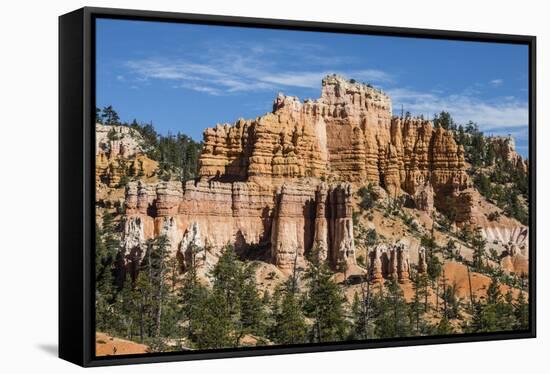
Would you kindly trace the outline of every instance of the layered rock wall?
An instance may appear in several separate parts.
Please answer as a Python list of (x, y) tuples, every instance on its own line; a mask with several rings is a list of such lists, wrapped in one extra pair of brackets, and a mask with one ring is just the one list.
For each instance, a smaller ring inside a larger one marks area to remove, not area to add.
[(522, 169), (524, 172), (528, 172), (529, 167), (528, 163), (529, 162), (525, 160), (517, 153), (514, 139), (510, 136), (493, 136), (486, 139), (493, 148), (495, 152), (495, 157), (507, 160), (517, 167)]
[[(171, 253), (183, 260), (187, 249), (185, 243), (198, 242), (211, 249), (212, 256), (206, 259), (215, 262), (215, 257), (226, 244), (233, 245), (238, 253), (246, 252), (249, 248), (269, 249), (269, 259), (280, 268), (291, 268), (295, 262), (303, 266), (306, 253), (312, 250), (314, 244), (324, 243), (325, 253), (323, 260), (355, 262), (354, 252), (350, 185), (343, 184), (332, 186), (304, 182), (284, 184), (276, 190), (251, 182), (189, 181), (183, 185), (179, 182), (162, 182), (155, 186), (136, 182), (129, 183), (126, 192), (126, 212), (123, 245), (125, 254), (145, 253), (144, 248), (147, 239), (164, 235), (168, 240)], [(189, 240), (190, 231), (199, 239)], [(185, 269), (185, 263), (180, 264)]]
[(95, 162), (96, 180), (96, 185), (104, 184), (110, 187), (117, 187), (124, 176), (136, 176), (149, 177), (153, 175), (158, 168), (158, 163), (146, 157), (140, 143), (142, 140), (140, 135), (134, 130), (126, 126), (106, 125), (96, 123), (96, 158)]
[[(252, 120), (239, 119), (234, 125), (225, 124), (204, 130), (204, 143), (199, 163), (199, 179), (185, 183), (165, 182), (154, 185), (130, 183), (126, 191), (126, 221), (124, 245), (126, 253), (135, 253), (147, 238), (166, 234), (173, 253), (184, 260), (188, 243), (200, 243), (209, 250), (205, 263), (213, 262), (217, 253), (229, 242), (240, 254), (250, 250), (265, 252), (265, 258), (281, 268), (290, 268), (296, 263), (302, 264), (307, 253), (316, 247), (319, 259), (335, 266), (343, 262), (355, 264), (352, 216), (352, 190), (370, 183), (394, 199), (405, 193), (411, 196), (416, 208), (430, 212), (435, 208), (445, 211), (453, 209), (457, 223), (467, 222), (475, 215), (476, 197), (465, 169), (464, 150), (456, 144), (451, 133), (421, 118), (392, 117), (392, 100), (380, 90), (335, 76), (328, 76), (323, 80), (320, 99), (301, 102), (296, 98), (279, 94), (274, 102), (272, 112)], [(395, 275), (401, 280), (408, 278), (408, 255), (403, 247), (389, 249), (377, 248), (385, 257), (373, 256), (373, 277)]]
[[(453, 135), (442, 128), (434, 128), (431, 121), (410, 117), (392, 117), (391, 99), (381, 91), (366, 85), (349, 81), (337, 76), (328, 76), (323, 80), (321, 98), (301, 103), (297, 98), (278, 95), (273, 106), (273, 112), (251, 121), (238, 120), (234, 125), (217, 126), (204, 132), (204, 146), (200, 161), (199, 173), (203, 181), (214, 177), (220, 180), (246, 180), (279, 185), (289, 178), (326, 178), (350, 182), (358, 186), (370, 183), (382, 186), (394, 199), (404, 192), (414, 196), (420, 190), (427, 191), (426, 183), (430, 184), (434, 194), (433, 203), (437, 209), (447, 210), (461, 201), (461, 193), (472, 186), (465, 169), (464, 150), (454, 142)], [(467, 221), (471, 213), (466, 212), (457, 216), (457, 220)], [(432, 203), (424, 201), (423, 209), (432, 209)]]

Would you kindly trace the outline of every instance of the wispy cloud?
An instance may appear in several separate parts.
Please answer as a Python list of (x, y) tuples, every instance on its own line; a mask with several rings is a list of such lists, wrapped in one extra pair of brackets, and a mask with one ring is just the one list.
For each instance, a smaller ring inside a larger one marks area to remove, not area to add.
[(273, 90), (286, 87), (319, 88), (322, 79), (325, 75), (336, 73), (359, 80), (370, 82), (390, 82), (392, 78), (388, 73), (376, 69), (354, 70), (345, 70), (337, 69), (310, 71), (302, 70), (280, 72), (275, 69), (258, 69), (245, 62), (235, 63), (228, 66), (204, 65), (181, 60), (176, 61), (166, 60), (145, 59), (128, 61), (126, 65), (130, 70), (144, 80), (154, 79), (174, 81), (179, 82), (179, 87), (190, 89), (216, 95), (245, 91)]
[(347, 77), (362, 81), (375, 82), (388, 82), (392, 81), (392, 76), (383, 71), (374, 69), (358, 70), (347, 70), (332, 69), (334, 70), (316, 71), (306, 72), (302, 71), (288, 72), (264, 76), (260, 78), (262, 81), (285, 86), (291, 86), (307, 88), (318, 88), (322, 78), (327, 75), (336, 73)]
[(130, 60), (125, 63), (124, 80), (138, 86), (158, 81), (165, 81), (173, 87), (190, 90), (216, 96), (265, 91), (284, 91), (290, 88), (310, 89), (318, 91), (323, 77), (332, 73), (340, 74), (348, 78), (385, 86), (385, 90), (391, 97), (396, 111), (400, 109), (402, 104), (405, 110), (417, 115), (421, 114), (430, 116), (441, 111), (449, 111), (458, 123), (465, 123), (471, 120), (477, 123), (482, 130), (497, 134), (506, 131), (519, 137), (524, 133), (528, 123), (528, 107), (526, 101), (513, 96), (504, 96), (488, 99), (484, 96), (488, 87), (498, 88), (504, 84), (504, 79), (497, 78), (481, 83), (474, 83), (458, 92), (450, 93), (445, 89), (423, 91), (407, 87), (400, 87), (398, 77), (390, 72), (371, 68), (368, 61), (356, 61), (353, 56), (334, 56), (323, 45), (291, 43), (275, 39), (259, 44), (238, 42), (229, 46), (225, 43), (212, 42), (198, 52), (186, 51), (175, 56), (152, 57)]
[(477, 123), (483, 131), (496, 131), (505, 128), (511, 133), (524, 131), (528, 123), (528, 107), (527, 103), (513, 97), (494, 98), (490, 100), (483, 100), (467, 90), (458, 94), (443, 95), (430, 92), (421, 92), (406, 88), (397, 88), (386, 91), (392, 97), (395, 110), (402, 107), (407, 111), (417, 115), (421, 114), (431, 116), (442, 111), (448, 111), (458, 123), (466, 123), (471, 120)]
[[(260, 45), (241, 45), (228, 51), (220, 48), (209, 48), (207, 53), (200, 55), (191, 55), (175, 58), (159, 58), (155, 57), (126, 61), (125, 66), (137, 81), (163, 80), (170, 81), (174, 87), (179, 87), (214, 95), (282, 89), (290, 87), (319, 89), (323, 76), (336, 73), (358, 80), (376, 83), (393, 82), (392, 74), (374, 69), (341, 68), (344, 58), (323, 57), (324, 47), (312, 44), (285, 46), (272, 40), (269, 50)], [(303, 61), (307, 61), (308, 70), (303, 68)], [(237, 48), (239, 53), (234, 53)]]

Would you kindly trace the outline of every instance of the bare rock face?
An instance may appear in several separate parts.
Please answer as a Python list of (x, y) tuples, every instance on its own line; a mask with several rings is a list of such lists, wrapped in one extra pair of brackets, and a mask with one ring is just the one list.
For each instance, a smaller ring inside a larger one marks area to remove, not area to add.
[[(168, 240), (170, 252), (181, 259), (182, 268), (185, 268), (186, 251), (191, 243), (203, 245), (208, 243), (217, 254), (226, 244), (231, 244), (239, 251), (265, 246), (270, 246), (272, 262), (281, 268), (291, 268), (295, 261), (300, 265), (304, 265), (304, 257), (316, 244), (322, 249), (322, 260), (328, 260), (333, 265), (345, 260), (348, 264), (355, 264), (355, 249), (353, 239), (351, 185), (343, 183), (334, 185), (316, 184), (306, 180), (284, 184), (275, 191), (252, 182), (188, 182), (183, 185), (178, 182), (162, 182), (153, 187), (140, 183), (130, 183), (126, 190), (126, 215), (123, 245), (126, 252), (130, 252), (138, 242), (141, 247), (145, 239), (152, 236), (165, 236)], [(144, 221), (154, 227), (152, 235), (145, 226)]]
[(204, 267), (206, 254), (204, 248), (204, 244), (202, 240), (198, 223), (194, 222), (185, 232), (179, 246), (177, 256), (180, 266), (183, 271), (187, 270), (190, 266), (194, 266), (196, 268), (200, 268)]
[(265, 179), (283, 180), (287, 178), (312, 177), (320, 177), (326, 173), (326, 153), (323, 149), (323, 139), (316, 134), (315, 124), (312, 119), (302, 113), (303, 105), (295, 98), (284, 97), (280, 95), (276, 100), (274, 106), (274, 112), (252, 121), (239, 120), (233, 126), (227, 125), (219, 125), (212, 129), (206, 129), (204, 133), (204, 147), (199, 161), (201, 177), (232, 181), (244, 180), (261, 181)]
[(334, 267), (343, 262), (351, 265), (356, 264), (352, 217), (352, 198), (351, 185), (344, 183), (329, 185), (322, 183), (318, 185), (292, 183), (284, 185), (276, 191), (276, 204), (271, 233), (271, 251), (273, 263), (282, 268), (291, 268), (296, 260), (299, 266), (303, 264), (304, 257), (315, 245), (320, 261), (328, 260)]
[(303, 261), (306, 247), (311, 247), (311, 243), (307, 243), (313, 240), (312, 224), (314, 219), (314, 189), (309, 186), (305, 185), (284, 184), (277, 192), (277, 202), (272, 225), (271, 248), (271, 254), (273, 263), (281, 268), (291, 268), (296, 260), (299, 265), (303, 265)]
[(424, 247), (420, 247), (418, 251), (418, 260), (417, 269), (419, 274), (423, 274), (427, 272), (427, 270), (426, 249)]
[(524, 255), (525, 248), (520, 248), (514, 243), (510, 243), (506, 246), (507, 250), (503, 254), (501, 259), (500, 264), (503, 270), (509, 273), (514, 273), (522, 275), (528, 274), (529, 270), (529, 263), (528, 256)]
[(106, 125), (96, 123), (96, 154), (105, 153), (112, 157), (122, 156), (122, 157), (127, 158), (144, 153), (139, 143), (140, 135), (134, 130), (126, 126)]
[(352, 202), (352, 188), (350, 184), (345, 183), (341, 183), (329, 189), (329, 202), (330, 206), (329, 227), (329, 239), (332, 244), (330, 255), (333, 264), (344, 262), (352, 265), (356, 264), (352, 217), (353, 213)]
[(144, 222), (142, 218), (138, 216), (136, 217), (128, 217), (125, 222), (122, 245), (124, 249), (124, 253), (127, 257), (128, 262), (140, 261), (145, 250), (145, 235)]
[(181, 243), (182, 237), (181, 233), (178, 227), (177, 222), (175, 217), (160, 217), (160, 225), (159, 236), (164, 236), (167, 240), (168, 248), (169, 252), (172, 256), (176, 256), (178, 252), (180, 241)]
[(432, 185), (427, 181), (420, 177), (416, 186), (415, 187), (415, 191), (412, 197), (416, 209), (424, 211), (430, 214), (434, 211), (434, 193)]
[(154, 201), (154, 206), (158, 217), (174, 216), (178, 211), (180, 203), (183, 197), (183, 192), (181, 183), (176, 181), (172, 181), (168, 182), (160, 182), (156, 187), (156, 198)]
[(138, 215), (131, 215), (124, 218), (124, 230), (122, 236), (120, 257), (119, 260), (121, 266), (133, 276), (135, 276), (138, 270), (147, 250), (147, 239), (152, 238), (152, 221), (149, 217)]
[(319, 185), (319, 186), (316, 192), (316, 196), (315, 203), (316, 207), (315, 218), (315, 229), (314, 244), (317, 248), (320, 261), (327, 261), (329, 249), (328, 236), (329, 229), (328, 224), (328, 209), (327, 205), (328, 191), (328, 187), (325, 182)]
[(409, 276), (410, 259), (409, 258), (409, 248), (403, 243), (397, 243), (393, 245), (389, 245), (382, 243), (373, 248), (369, 253), (369, 268), (368, 270), (370, 278), (373, 282), (380, 282), (386, 279), (393, 279), (397, 280), (401, 283), (406, 283), (410, 281)]
[(144, 152), (140, 144), (142, 140), (141, 136), (134, 130), (126, 126), (106, 125), (96, 124), (96, 184), (104, 184), (110, 187), (117, 187), (122, 177), (129, 174), (133, 176), (140, 175), (146, 177), (152, 176), (158, 168), (158, 163), (146, 157)]
[(126, 215), (131, 215), (138, 214), (147, 215), (147, 209), (153, 202), (156, 197), (156, 194), (154, 186), (143, 183), (141, 180), (137, 182), (130, 182), (126, 185), (125, 192), (125, 199)]
[(383, 274), (382, 270), (383, 266), (382, 261), (382, 256), (386, 256), (387, 250), (387, 246), (382, 243), (375, 246), (373, 250), (369, 252), (369, 276), (372, 282), (379, 282), (383, 281)]
[(397, 259), (397, 267), (398, 279), (400, 283), (404, 283), (409, 282), (409, 252), (408, 247), (402, 243), (398, 243), (395, 248)]
[(519, 167), (525, 172), (528, 172), (528, 162), (521, 157), (516, 151), (515, 142), (512, 136), (506, 136), (508, 137), (501, 136), (495, 136), (486, 139), (492, 145), (495, 152), (496, 157), (510, 161), (514, 166)]

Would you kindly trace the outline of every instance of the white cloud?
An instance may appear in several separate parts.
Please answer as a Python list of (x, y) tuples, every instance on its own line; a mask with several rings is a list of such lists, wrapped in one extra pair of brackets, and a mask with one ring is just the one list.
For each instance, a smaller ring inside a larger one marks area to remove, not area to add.
[[(276, 40), (269, 41), (270, 48), (260, 45), (238, 43), (230, 48), (225, 45), (210, 45), (206, 52), (199, 55), (190, 54), (183, 58), (158, 58), (154, 57), (138, 60), (127, 61), (125, 65), (137, 81), (146, 82), (150, 80), (168, 80), (180, 87), (215, 95), (219, 95), (240, 92), (248, 92), (270, 90), (280, 90), (286, 87), (311, 88), (316, 89), (320, 88), (322, 78), (328, 74), (337, 73), (353, 79), (375, 83), (392, 82), (392, 76), (384, 71), (372, 69), (343, 69), (339, 67), (352, 64), (352, 60), (340, 57), (334, 58), (327, 54), (323, 46), (312, 44), (304, 44), (288, 45)], [(302, 66), (310, 66), (310, 69), (303, 69)]]
[(501, 86), (504, 82), (504, 80), (502, 79), (494, 79), (489, 82), (491, 86), (497, 87)]
[(342, 75), (350, 79), (352, 78), (363, 81), (376, 82), (380, 83), (393, 81), (392, 80), (391, 76), (383, 71), (371, 69), (363, 70), (358, 70), (342, 71), (338, 69), (332, 69), (334, 70), (303, 72), (298, 71), (274, 74), (258, 78), (262, 81), (276, 84), (284, 86), (290, 86), (308, 88), (316, 88), (320, 87), (321, 81), (326, 75), (337, 74)]
[(448, 111), (458, 123), (476, 122), (483, 131), (500, 129), (504, 127), (521, 131), (528, 126), (528, 104), (516, 98), (509, 97), (484, 100), (468, 92), (448, 95), (441, 95), (430, 92), (421, 92), (405, 88), (386, 90), (392, 98), (394, 110), (399, 110), (403, 104), (403, 109), (417, 115), (431, 116), (442, 111)]
[(178, 81), (182, 87), (217, 95), (234, 92), (249, 91), (274, 90), (286, 87), (319, 88), (323, 77), (330, 74), (337, 73), (348, 77), (370, 82), (391, 82), (392, 78), (388, 73), (378, 70), (370, 69), (342, 71), (338, 69), (311, 71), (292, 71), (280, 72), (274, 67), (265, 67), (257, 68), (257, 64), (244, 58), (240, 58), (229, 63), (220, 65), (214, 62), (209, 65), (180, 60), (175, 61), (155, 59), (136, 60), (128, 61), (125, 65), (142, 80), (157, 79), (161, 80)]

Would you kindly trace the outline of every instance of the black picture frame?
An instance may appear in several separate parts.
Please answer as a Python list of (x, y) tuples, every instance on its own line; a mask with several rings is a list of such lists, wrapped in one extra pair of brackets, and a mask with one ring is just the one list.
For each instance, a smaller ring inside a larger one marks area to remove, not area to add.
[[(536, 338), (536, 105), (536, 36), (528, 36), (375, 26), (208, 15), (136, 10), (85, 7), (59, 17), (59, 357), (81, 366), (97, 366), (190, 360), (359, 349), (527, 338)], [(95, 18), (105, 18), (198, 24), (328, 32), (500, 43), (523, 44), (529, 47), (529, 173), (530, 177), (529, 232), (529, 272), (530, 328), (524, 331), (421, 337), (397, 339), (380, 339), (364, 342), (348, 342), (270, 347), (261, 347), (185, 352), (154, 353), (117, 356), (95, 357), (94, 300), (94, 284), (91, 276), (94, 272), (94, 223), (95, 181), (94, 177), (95, 117)]]

